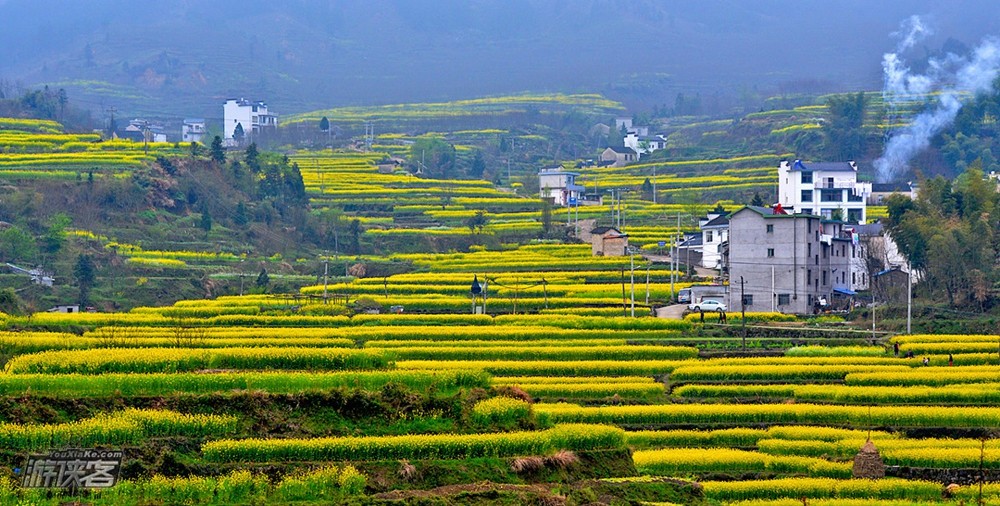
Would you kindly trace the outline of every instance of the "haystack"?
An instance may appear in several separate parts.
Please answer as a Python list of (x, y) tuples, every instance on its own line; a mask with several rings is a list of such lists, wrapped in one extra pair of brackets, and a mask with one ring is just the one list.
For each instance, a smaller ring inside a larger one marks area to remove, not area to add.
[(875, 479), (880, 479), (885, 477), (885, 466), (879, 452), (871, 440), (868, 439), (854, 459), (852, 474), (854, 478)]

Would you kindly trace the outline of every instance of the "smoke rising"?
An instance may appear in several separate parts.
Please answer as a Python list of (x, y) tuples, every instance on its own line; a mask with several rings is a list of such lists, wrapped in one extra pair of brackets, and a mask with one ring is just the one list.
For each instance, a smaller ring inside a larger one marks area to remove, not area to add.
[(928, 147), (933, 136), (952, 123), (962, 106), (960, 96), (988, 91), (1000, 70), (1000, 41), (993, 38), (984, 39), (969, 57), (949, 53), (943, 57), (929, 60), (926, 74), (911, 74), (900, 55), (932, 32), (918, 16), (912, 16), (902, 23), (901, 30), (893, 34), (901, 39), (894, 52), (884, 54), (882, 66), (885, 77), (883, 95), (888, 113), (889, 129), (898, 120), (898, 106), (903, 103), (924, 100), (928, 94), (935, 93), (934, 103), (927, 109), (914, 116), (906, 127), (890, 132), (883, 154), (874, 163), (876, 170), (876, 179), (881, 182), (892, 181), (908, 168), (909, 161), (922, 150)]

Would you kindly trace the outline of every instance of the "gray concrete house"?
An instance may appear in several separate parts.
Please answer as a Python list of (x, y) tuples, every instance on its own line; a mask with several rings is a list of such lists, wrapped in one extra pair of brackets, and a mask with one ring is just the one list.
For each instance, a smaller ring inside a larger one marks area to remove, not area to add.
[(854, 293), (850, 290), (853, 243), (843, 229), (843, 223), (824, 220), (815, 215), (795, 214), (784, 214), (771, 208), (749, 206), (731, 214), (729, 225), (730, 311), (740, 311), (741, 281), (747, 311), (776, 311), (785, 313), (806, 314), (838, 305), (846, 306)]

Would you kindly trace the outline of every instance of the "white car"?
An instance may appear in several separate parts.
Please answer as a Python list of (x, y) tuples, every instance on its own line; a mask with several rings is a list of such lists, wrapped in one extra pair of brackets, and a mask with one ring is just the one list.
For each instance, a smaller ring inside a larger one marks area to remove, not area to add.
[(688, 308), (693, 311), (726, 312), (727, 308), (725, 304), (717, 300), (710, 299), (706, 299), (699, 302), (689, 304)]

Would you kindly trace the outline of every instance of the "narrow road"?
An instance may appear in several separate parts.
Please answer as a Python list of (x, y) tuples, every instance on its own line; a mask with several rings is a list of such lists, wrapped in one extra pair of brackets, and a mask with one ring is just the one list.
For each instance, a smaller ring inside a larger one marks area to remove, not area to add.
[(683, 314), (687, 309), (687, 304), (676, 304), (672, 305), (655, 308), (655, 316), (658, 318), (679, 319), (683, 318)]

